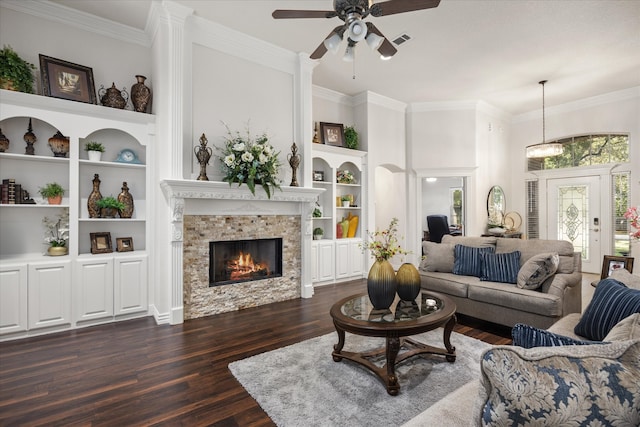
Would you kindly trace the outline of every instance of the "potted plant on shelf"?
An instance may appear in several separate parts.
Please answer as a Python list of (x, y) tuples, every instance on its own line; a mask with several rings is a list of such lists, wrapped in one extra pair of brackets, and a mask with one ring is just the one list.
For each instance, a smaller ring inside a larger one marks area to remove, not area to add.
[(85, 144), (85, 151), (87, 151), (88, 156), (89, 160), (94, 161), (100, 161), (102, 153), (105, 151), (105, 147), (101, 143), (94, 141), (90, 141)]
[(316, 227), (313, 231), (313, 240), (321, 240), (324, 233), (323, 229), (320, 227)]
[(347, 195), (343, 195), (341, 201), (342, 199), (342, 207), (350, 207), (351, 197)]
[(39, 192), (42, 197), (47, 199), (50, 205), (57, 205), (61, 204), (62, 198), (65, 192), (65, 191), (61, 185), (55, 182), (51, 183), (47, 183), (44, 187), (39, 188)]
[(107, 196), (109, 197), (104, 197), (96, 202), (96, 205), (100, 211), (100, 218), (115, 218), (116, 214), (126, 207), (125, 205), (112, 196)]
[(34, 65), (22, 59), (9, 45), (5, 45), (0, 51), (0, 88), (5, 89), (29, 93), (33, 93), (33, 75)]
[(358, 149), (359, 141), (359, 137), (358, 133), (353, 126), (348, 126), (344, 128), (345, 146), (350, 149)]
[(44, 236), (44, 240), (48, 245), (48, 255), (55, 256), (65, 255), (68, 253), (67, 242), (69, 235), (69, 217), (68, 210), (64, 209), (62, 213), (58, 215), (58, 220), (56, 221), (46, 217), (43, 218), (43, 224), (46, 230)]

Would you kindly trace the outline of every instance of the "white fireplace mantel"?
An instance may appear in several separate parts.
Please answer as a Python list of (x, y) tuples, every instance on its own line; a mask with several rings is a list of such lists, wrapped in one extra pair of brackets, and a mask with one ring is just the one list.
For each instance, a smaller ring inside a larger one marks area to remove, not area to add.
[(160, 186), (169, 204), (171, 212), (171, 241), (172, 245), (171, 256), (172, 271), (171, 284), (171, 312), (169, 320), (171, 324), (183, 323), (183, 231), (184, 215), (204, 210), (211, 215), (246, 214), (262, 215), (293, 214), (301, 216), (301, 284), (301, 297), (310, 298), (313, 294), (313, 285), (311, 281), (311, 258), (312, 212), (317, 198), (325, 190), (316, 188), (282, 186), (281, 190), (275, 189), (269, 198), (262, 187), (256, 187), (255, 195), (250, 192), (246, 185), (229, 184), (225, 182), (186, 180), (161, 180)]

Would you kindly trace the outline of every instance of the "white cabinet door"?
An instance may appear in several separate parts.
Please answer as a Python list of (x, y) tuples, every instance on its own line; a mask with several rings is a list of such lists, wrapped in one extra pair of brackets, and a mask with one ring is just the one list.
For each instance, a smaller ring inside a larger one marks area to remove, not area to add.
[(322, 241), (318, 243), (318, 281), (322, 282), (323, 281), (334, 280), (334, 264), (335, 258), (333, 241)]
[(362, 250), (360, 247), (361, 241), (360, 239), (349, 241), (349, 276), (362, 276), (363, 271), (364, 257)]
[(336, 279), (342, 279), (348, 277), (350, 272), (349, 264), (350, 250), (349, 242), (346, 240), (336, 240), (336, 268), (335, 275)]
[(78, 260), (76, 264), (76, 279), (74, 282), (74, 292), (75, 306), (74, 310), (76, 323), (89, 320), (112, 317), (114, 312), (114, 301), (113, 297), (114, 293), (113, 278), (113, 258), (109, 257), (98, 257), (98, 258)]
[(117, 316), (131, 313), (148, 312), (147, 256), (146, 256), (124, 257), (116, 257), (115, 262), (114, 292), (115, 314)]
[(29, 264), (28, 271), (28, 324), (30, 330), (71, 324), (71, 270), (70, 261), (55, 261)]
[(27, 265), (5, 265), (0, 268), (0, 335), (26, 331), (28, 326), (27, 293)]

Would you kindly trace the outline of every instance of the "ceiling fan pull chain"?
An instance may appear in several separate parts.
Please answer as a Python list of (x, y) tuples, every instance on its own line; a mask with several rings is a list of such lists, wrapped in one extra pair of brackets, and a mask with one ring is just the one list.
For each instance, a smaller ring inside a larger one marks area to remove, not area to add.
[(353, 74), (352, 79), (356, 80), (356, 59), (355, 50), (354, 53), (354, 58), (352, 64), (353, 70)]

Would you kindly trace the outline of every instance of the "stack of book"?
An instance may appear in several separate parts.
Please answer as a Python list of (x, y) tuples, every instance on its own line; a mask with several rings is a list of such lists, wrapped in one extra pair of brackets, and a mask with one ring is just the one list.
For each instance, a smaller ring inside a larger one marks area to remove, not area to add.
[(11, 178), (7, 179), (3, 179), (0, 188), (0, 204), (35, 204), (35, 201), (29, 197), (29, 193), (25, 190), (22, 189), (22, 185), (16, 183), (15, 179)]

